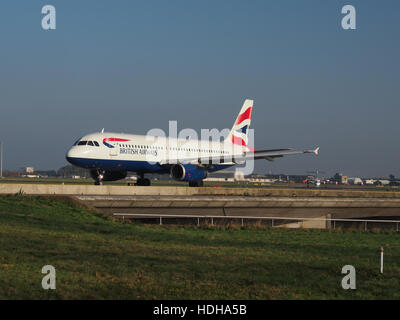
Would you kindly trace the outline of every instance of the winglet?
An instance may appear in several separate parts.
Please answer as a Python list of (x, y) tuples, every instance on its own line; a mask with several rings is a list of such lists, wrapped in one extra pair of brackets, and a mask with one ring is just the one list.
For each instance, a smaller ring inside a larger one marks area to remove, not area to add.
[(317, 156), (318, 156), (320, 147), (315, 148), (317, 149), (311, 150), (304, 150), (304, 153), (313, 153)]

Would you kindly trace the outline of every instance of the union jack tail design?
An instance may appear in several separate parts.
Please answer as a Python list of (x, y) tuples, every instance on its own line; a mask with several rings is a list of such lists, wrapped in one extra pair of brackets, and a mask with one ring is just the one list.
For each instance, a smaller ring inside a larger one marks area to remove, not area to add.
[(241, 109), (231, 130), (230, 133), (226, 139), (226, 141), (231, 143), (237, 146), (241, 146), (246, 149), (246, 151), (254, 150), (248, 146), (248, 130), (250, 126), (253, 107), (254, 100), (246, 99)]

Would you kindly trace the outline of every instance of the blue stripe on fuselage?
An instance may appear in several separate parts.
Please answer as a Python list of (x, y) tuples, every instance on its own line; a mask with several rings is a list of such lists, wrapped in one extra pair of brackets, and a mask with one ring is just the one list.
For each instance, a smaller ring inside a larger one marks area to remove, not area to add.
[[(119, 160), (95, 159), (79, 158), (67, 157), (67, 161), (76, 166), (88, 169), (105, 169), (117, 171), (147, 172), (150, 173), (168, 173), (170, 169), (166, 166), (162, 166), (158, 163), (150, 163), (146, 161)], [(225, 169), (233, 165), (217, 164), (207, 168), (207, 171), (212, 172), (220, 170)]]

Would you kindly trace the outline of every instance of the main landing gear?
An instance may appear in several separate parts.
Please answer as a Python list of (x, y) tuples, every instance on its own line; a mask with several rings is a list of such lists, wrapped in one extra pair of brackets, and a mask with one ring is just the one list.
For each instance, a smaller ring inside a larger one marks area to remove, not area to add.
[(103, 183), (104, 175), (102, 174), (98, 174), (96, 179), (95, 180), (94, 185), (103, 185)]
[(144, 174), (140, 174), (135, 185), (138, 186), (150, 186), (151, 184), (150, 179), (144, 178)]
[(203, 187), (204, 184), (202, 180), (198, 181), (189, 181), (189, 187)]

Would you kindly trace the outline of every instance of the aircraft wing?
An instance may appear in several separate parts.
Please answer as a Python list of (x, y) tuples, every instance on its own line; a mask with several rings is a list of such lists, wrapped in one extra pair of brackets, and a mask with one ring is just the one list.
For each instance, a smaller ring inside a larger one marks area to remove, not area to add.
[(302, 154), (309, 153), (314, 153), (317, 157), (319, 150), (319, 146), (315, 149), (311, 150), (294, 150), (289, 148), (283, 149), (279, 149), (261, 150), (249, 152), (232, 156), (222, 156), (204, 157), (194, 158), (176, 159), (172, 159), (164, 160), (160, 162), (161, 165), (174, 164), (180, 163), (185, 164), (208, 165), (211, 164), (234, 164), (243, 162), (247, 160), (252, 160), (265, 159), (272, 162), (275, 158), (279, 158), (288, 155)]
[(300, 150), (287, 149), (265, 150), (255, 151), (251, 153), (246, 153), (246, 157), (257, 159), (265, 159), (271, 161), (275, 158), (282, 157), (286, 155), (291, 155), (309, 153), (314, 153), (318, 157), (319, 147), (315, 148), (317, 149), (309, 150), (304, 150), (298, 151)]

